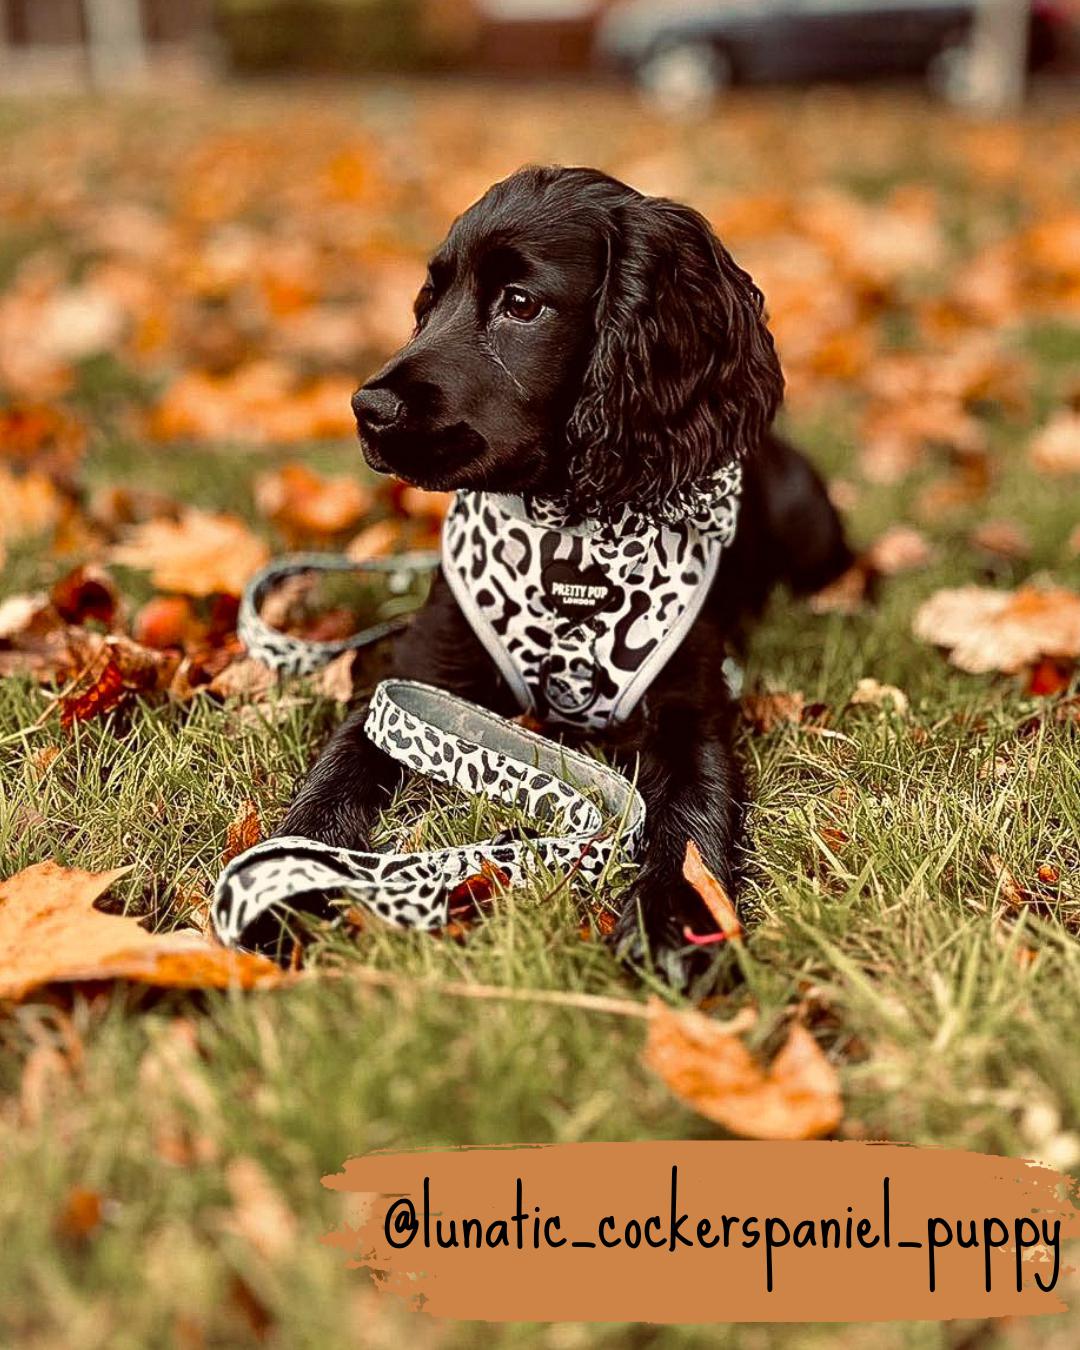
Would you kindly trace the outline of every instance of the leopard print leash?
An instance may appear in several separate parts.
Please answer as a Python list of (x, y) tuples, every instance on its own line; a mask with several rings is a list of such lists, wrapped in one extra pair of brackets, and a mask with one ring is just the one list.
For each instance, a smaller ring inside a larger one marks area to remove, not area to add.
[[(646, 810), (638, 790), (616, 770), (447, 692), (410, 680), (381, 681), (372, 697), (364, 729), (373, 743), (411, 770), (474, 795), (503, 802), (540, 824), (539, 837), (514, 838), (512, 832), (465, 846), (409, 852), (361, 852), (297, 836), (272, 837), (229, 861), (217, 880), (210, 913), (218, 936), (228, 946), (269, 946), (280, 936), (291, 912), (334, 914), (328, 895), (359, 905), (393, 927), (435, 930), (449, 922), (451, 893), (465, 880), (476, 875), (496, 876), (507, 887), (548, 870), (600, 882), (620, 849), (630, 859), (638, 852)], [(259, 616), (259, 603), (274, 583), (298, 572), (357, 566), (325, 555), (301, 555), (280, 561), (254, 578), (241, 606), (240, 634), (251, 655), (283, 672), (309, 674), (345, 650), (375, 641), (386, 630), (373, 628), (343, 642), (311, 643), (271, 629)], [(395, 560), (403, 574), (417, 565), (416, 557)]]

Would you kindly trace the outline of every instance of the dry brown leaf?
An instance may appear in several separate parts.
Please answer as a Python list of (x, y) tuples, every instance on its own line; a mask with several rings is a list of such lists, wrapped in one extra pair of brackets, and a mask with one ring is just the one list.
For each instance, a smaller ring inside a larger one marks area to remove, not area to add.
[(1080, 596), (1063, 588), (1022, 587), (1013, 592), (973, 586), (938, 591), (918, 609), (913, 622), (913, 633), (921, 639), (951, 649), (950, 660), (961, 669), (974, 673), (993, 671), (1014, 672), (1044, 656), (1074, 658), (1080, 654)]
[(510, 884), (510, 877), (505, 871), (489, 860), (483, 858), (479, 872), (465, 878), (452, 888), (447, 898), (448, 912), (453, 914), (456, 910), (490, 902), (500, 890), (505, 890)]
[(1019, 911), (1030, 901), (1031, 896), (1018, 882), (1013, 872), (997, 853), (990, 853), (988, 862), (998, 884), (1000, 899), (1010, 911)]
[(343, 705), (349, 704), (352, 700), (354, 691), (353, 670), (356, 652), (348, 649), (326, 665), (318, 675), (316, 683), (321, 695)]
[(105, 914), (93, 905), (129, 867), (94, 873), (46, 862), (31, 866), (0, 884), (0, 999), (22, 1000), (35, 991), (54, 983), (124, 980), (164, 987), (189, 988), (264, 987), (283, 983), (287, 977), (276, 964), (262, 956), (225, 950), (192, 933), (149, 933), (134, 917)]
[(191, 601), (186, 595), (163, 595), (154, 597), (141, 608), (135, 617), (133, 625), (133, 636), (144, 646), (158, 650), (172, 647), (183, 648), (203, 635), (203, 626), (197, 617)]
[(931, 559), (932, 551), (924, 535), (912, 526), (898, 525), (886, 530), (867, 550), (866, 561), (875, 571), (887, 576), (923, 567)]
[(399, 545), (402, 531), (400, 521), (386, 519), (371, 524), (357, 534), (346, 547), (345, 554), (351, 561), (361, 562), (391, 554)]
[(256, 803), (250, 799), (245, 799), (238, 814), (227, 827), (227, 842), (222, 857), (223, 866), (262, 840), (262, 829)]
[(1035, 468), (1043, 473), (1053, 475), (1080, 474), (1080, 411), (1063, 410), (1057, 413), (1032, 439), (1029, 449), (1030, 459)]
[(767, 1070), (745, 1047), (738, 1033), (746, 1023), (722, 1024), (699, 1012), (671, 1010), (655, 998), (651, 1001), (648, 1037), (643, 1057), (645, 1064), (660, 1076), (671, 1092), (685, 1104), (735, 1134), (751, 1138), (799, 1140), (819, 1137), (834, 1131), (842, 1119), (843, 1109), (837, 1073), (807, 1030), (797, 1022), (792, 1025), (786, 1043)]
[(780, 692), (743, 695), (740, 701), (741, 713), (759, 733), (767, 734), (780, 724), (791, 724), (798, 725), (802, 720), (805, 704), (805, 697), (801, 691), (784, 691)]
[(263, 1168), (254, 1158), (243, 1156), (234, 1159), (227, 1165), (225, 1177), (232, 1202), (232, 1210), (223, 1219), (223, 1228), (242, 1238), (260, 1255), (269, 1262), (279, 1260), (295, 1246), (298, 1234), (298, 1224), (295, 1214), (287, 1205)]
[(992, 519), (981, 522), (969, 535), (971, 545), (986, 552), (1008, 560), (1018, 560), (1030, 556), (1032, 545), (1027, 531), (1016, 522), (1005, 519)]
[(909, 709), (909, 701), (905, 693), (897, 687), (889, 684), (884, 684), (872, 678), (860, 678), (848, 702), (854, 705), (870, 705), (883, 707), (891, 704), (900, 716), (907, 716)]
[(285, 532), (296, 536), (337, 534), (355, 527), (371, 509), (373, 495), (354, 478), (345, 476), (325, 477), (303, 464), (292, 463), (256, 476), (254, 487), (255, 502), (259, 511)]
[(265, 544), (251, 533), (242, 521), (230, 515), (215, 515), (188, 507), (177, 521), (156, 519), (136, 526), (128, 532), (125, 542), (112, 550), (111, 562), (150, 572), (151, 581), (161, 589), (191, 596), (205, 596), (219, 592), (240, 596), (247, 581), (266, 561), (269, 555)]
[(147, 432), (156, 439), (230, 441), (252, 444), (287, 444), (346, 436), (355, 429), (349, 400), (356, 384), (350, 376), (324, 376), (303, 383), (287, 364), (269, 359), (245, 363), (228, 375), (217, 376), (193, 369), (176, 376), (147, 420)]
[(0, 463), (0, 546), (47, 532), (58, 525), (64, 513), (65, 501), (50, 478), (36, 469), (19, 476)]
[(82, 1186), (75, 1186), (69, 1192), (54, 1224), (56, 1235), (69, 1241), (82, 1241), (92, 1236), (102, 1223), (105, 1211), (103, 1198), (99, 1192)]
[[(20, 636), (46, 611), (50, 608), (50, 601), (43, 591), (31, 594), (21, 594), (13, 595), (0, 603), (0, 642), (9, 641)], [(54, 619), (49, 626), (53, 626)]]
[(207, 687), (211, 693), (221, 696), (256, 700), (269, 692), (274, 686), (277, 678), (273, 670), (253, 658), (242, 658), (227, 665), (213, 676)]
[(66, 623), (80, 626), (88, 620), (96, 621), (107, 628), (113, 627), (118, 615), (119, 597), (111, 579), (103, 570), (92, 565), (84, 565), (75, 568), (55, 582), (50, 591), (50, 599), (57, 612)]
[(683, 877), (697, 892), (705, 904), (719, 929), (729, 940), (741, 937), (743, 929), (735, 908), (725, 889), (709, 870), (703, 860), (697, 843), (691, 838), (687, 843), (683, 866)]
[(861, 609), (866, 598), (870, 582), (870, 574), (867, 564), (859, 560), (834, 581), (809, 597), (808, 606), (815, 614), (830, 614), (853, 615)]
[(128, 694), (121, 671), (115, 661), (109, 658), (97, 673), (92, 681), (79, 693), (66, 696), (60, 700), (61, 725), (67, 730), (76, 722), (81, 722), (105, 715), (124, 701)]

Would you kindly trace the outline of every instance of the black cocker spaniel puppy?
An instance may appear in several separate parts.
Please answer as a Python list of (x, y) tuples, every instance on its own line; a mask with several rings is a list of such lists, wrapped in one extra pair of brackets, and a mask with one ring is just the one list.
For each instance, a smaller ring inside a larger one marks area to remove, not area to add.
[[(708, 928), (700, 900), (681, 876), (687, 839), (696, 839), (709, 868), (732, 892), (736, 890), (743, 794), (731, 748), (732, 700), (722, 668), (748, 617), (758, 611), (776, 582), (804, 595), (828, 583), (853, 561), (839, 521), (817, 473), (799, 452), (769, 431), (784, 390), (780, 366), (763, 314), (763, 296), (697, 212), (671, 200), (649, 197), (598, 171), (581, 168), (526, 168), (494, 186), (458, 219), (433, 257), (415, 304), (416, 327), (407, 344), (353, 397), (360, 438), (370, 465), (426, 488), (511, 496), (525, 503), (559, 503), (563, 522), (660, 522), (649, 539), (672, 538), (717, 482), (739, 485), (736, 522), (676, 644), (626, 716), (613, 718), (602, 733), (606, 747), (637, 779), (648, 809), (643, 863), (624, 901), (615, 941), (635, 960), (649, 954), (672, 981), (686, 977), (684, 926)], [(511, 716), (525, 701), (443, 566), (425, 606), (395, 645), (395, 674), (435, 684)], [(362, 710), (338, 729), (280, 826), (280, 831), (366, 849), (374, 822), (400, 781), (401, 769), (364, 737)], [(560, 640), (591, 629), (606, 606), (607, 582), (561, 588)], [(532, 704), (556, 729), (574, 735), (574, 718), (545, 705), (541, 690)], [(585, 720), (577, 734), (597, 738), (596, 724)]]

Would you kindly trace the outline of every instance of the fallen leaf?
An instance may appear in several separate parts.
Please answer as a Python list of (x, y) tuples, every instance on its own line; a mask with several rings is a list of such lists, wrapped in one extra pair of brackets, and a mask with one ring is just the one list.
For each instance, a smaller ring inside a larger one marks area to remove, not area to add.
[(345, 554), (351, 561), (362, 562), (377, 557), (388, 556), (397, 548), (401, 537), (401, 526), (399, 522), (387, 519), (369, 525), (352, 539), (346, 547)]
[(108, 628), (112, 627), (118, 611), (119, 597), (110, 577), (99, 568), (85, 564), (76, 568), (59, 579), (51, 588), (50, 600), (60, 617), (67, 623), (81, 625), (91, 619)]
[(290, 536), (335, 535), (354, 527), (372, 508), (372, 494), (354, 478), (345, 476), (325, 477), (303, 464), (291, 463), (256, 477), (254, 485), (255, 502), (259, 511)]
[(191, 596), (205, 596), (218, 592), (240, 596), (247, 581), (268, 560), (267, 546), (252, 534), (244, 523), (234, 516), (209, 514), (194, 508), (186, 508), (178, 521), (153, 520), (132, 527), (124, 543), (112, 549), (111, 562), (149, 572), (153, 584), (161, 589)]
[(82, 1241), (91, 1236), (101, 1225), (104, 1215), (104, 1203), (100, 1192), (83, 1186), (75, 1186), (69, 1192), (55, 1222), (55, 1231), (59, 1237), (72, 1241)]
[(252, 658), (245, 658), (229, 664), (213, 676), (208, 685), (209, 692), (225, 698), (230, 697), (257, 699), (270, 691), (275, 685), (277, 677), (271, 668)]
[(413, 518), (426, 518), (440, 523), (445, 516), (454, 497), (453, 492), (425, 490), (411, 485), (404, 485), (395, 500), (395, 505), (403, 514)]
[(660, 1077), (672, 1093), (685, 1104), (735, 1134), (751, 1138), (799, 1140), (819, 1137), (837, 1129), (843, 1112), (837, 1073), (808, 1031), (797, 1022), (792, 1025), (784, 1046), (766, 1070), (744, 1045), (738, 1034), (746, 1022), (724, 1025), (694, 1010), (672, 1010), (654, 998), (650, 1003), (648, 1035), (643, 1060)]
[(740, 709), (743, 716), (760, 733), (767, 734), (779, 725), (788, 724), (798, 725), (802, 720), (805, 704), (805, 696), (799, 691), (744, 695), (740, 701)]
[(867, 597), (870, 581), (870, 570), (865, 560), (859, 560), (834, 581), (808, 598), (808, 606), (813, 613), (851, 615), (858, 613)]
[(1038, 697), (1051, 697), (1062, 693), (1070, 686), (1072, 677), (1071, 665), (1048, 658), (1043, 658), (1033, 665), (1026, 681), (1025, 692), (1030, 695)]
[(141, 608), (135, 617), (132, 630), (136, 640), (147, 647), (158, 650), (184, 647), (202, 634), (202, 625), (198, 619), (190, 599), (182, 595), (154, 596)]
[(4, 465), (0, 463), (0, 546), (47, 533), (58, 525), (65, 511), (65, 500), (49, 477), (35, 469), (20, 475), (13, 473)]
[(1018, 560), (1030, 556), (1032, 548), (1031, 541), (1027, 531), (1014, 522), (1006, 519), (990, 519), (979, 524), (971, 533), (969, 537), (972, 545), (986, 552), (1008, 560)]
[(451, 889), (447, 898), (448, 910), (451, 914), (457, 909), (490, 902), (499, 890), (507, 888), (511, 882), (508, 874), (496, 865), (485, 859), (481, 862), (481, 871), (464, 879)]
[(725, 889), (709, 870), (703, 860), (697, 843), (691, 838), (687, 843), (683, 866), (683, 877), (697, 892), (704, 902), (720, 931), (729, 939), (741, 938), (743, 930), (735, 908)]
[(912, 526), (898, 525), (886, 530), (867, 550), (866, 560), (873, 569), (883, 575), (888, 576), (923, 567), (931, 559), (932, 551), (924, 535)]
[(189, 932), (150, 934), (134, 917), (105, 914), (93, 905), (130, 866), (99, 873), (64, 867), (50, 861), (33, 865), (0, 884), (0, 998), (20, 1001), (38, 989), (54, 983), (124, 980), (164, 987), (187, 988), (251, 988), (277, 985), (286, 981), (286, 974), (273, 962), (260, 955), (230, 951)]
[(936, 521), (983, 501), (989, 489), (991, 481), (989, 461), (984, 457), (965, 460), (952, 472), (926, 485), (918, 494), (915, 509), (923, 520)]
[(352, 700), (354, 691), (353, 670), (356, 653), (351, 650), (343, 652), (324, 667), (317, 677), (316, 685), (321, 695), (343, 705), (349, 704)]
[(1080, 411), (1063, 410), (1057, 413), (1032, 439), (1029, 449), (1030, 459), (1035, 468), (1044, 474), (1055, 475), (1080, 474)]
[(21, 635), (27, 630), (37, 617), (50, 608), (49, 598), (42, 591), (37, 593), (14, 595), (0, 603), (0, 641), (8, 641)]
[(109, 658), (97, 674), (91, 684), (80, 693), (66, 696), (60, 702), (61, 725), (67, 730), (76, 722), (83, 722), (93, 718), (103, 716), (123, 702), (128, 693), (123, 676), (116, 662)]
[(1010, 910), (1017, 911), (1030, 902), (1031, 896), (1025, 889), (1020, 886), (1013, 872), (997, 853), (990, 853), (989, 864), (997, 882), (1000, 899)]
[(881, 707), (891, 704), (900, 716), (907, 716), (909, 709), (909, 701), (905, 693), (895, 686), (881, 683), (875, 679), (867, 677), (859, 680), (849, 699), (849, 704), (860, 705), (871, 705)]
[(227, 843), (221, 861), (223, 866), (262, 840), (262, 829), (256, 803), (250, 799), (245, 799), (237, 816), (227, 825)]
[(239, 1236), (267, 1261), (278, 1261), (295, 1246), (298, 1234), (298, 1219), (285, 1202), (260, 1163), (247, 1155), (232, 1159), (226, 1168), (225, 1178), (232, 1202), (232, 1210), (223, 1218), (223, 1226), (227, 1231)]
[(1014, 672), (1044, 656), (1073, 658), (1080, 654), (1080, 596), (1061, 587), (1040, 589), (1029, 585), (1012, 592), (973, 586), (936, 591), (916, 612), (912, 630), (917, 638), (951, 649), (950, 660), (961, 669), (974, 673), (993, 671)]

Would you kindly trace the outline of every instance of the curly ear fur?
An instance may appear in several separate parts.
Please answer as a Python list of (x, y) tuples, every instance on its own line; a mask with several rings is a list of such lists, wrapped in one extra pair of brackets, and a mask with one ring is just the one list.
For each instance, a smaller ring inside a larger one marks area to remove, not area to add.
[(763, 296), (748, 274), (737, 266), (701, 214), (686, 206), (630, 191), (610, 213), (607, 274), (599, 297), (595, 345), (567, 428), (575, 496), (591, 510), (627, 503), (653, 508), (676, 502), (681, 492), (706, 479), (726, 462), (753, 453), (771, 423), (782, 397), (783, 379), (773, 342), (763, 317)]

